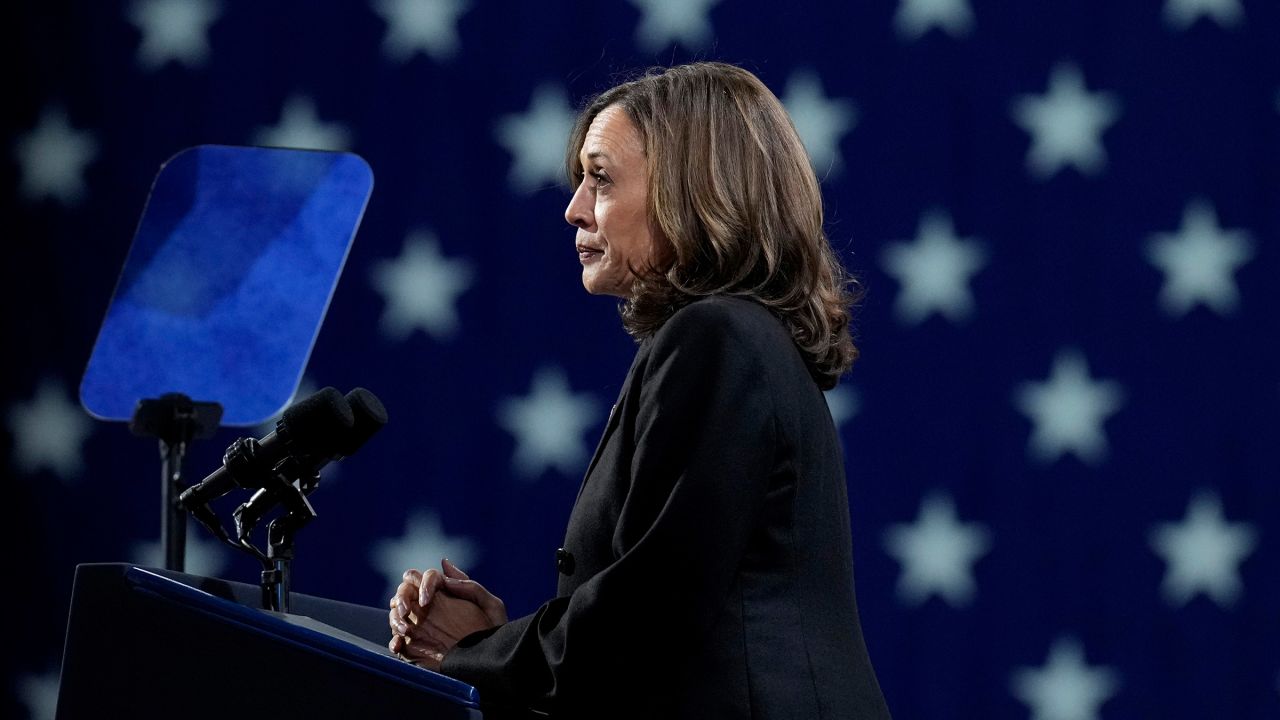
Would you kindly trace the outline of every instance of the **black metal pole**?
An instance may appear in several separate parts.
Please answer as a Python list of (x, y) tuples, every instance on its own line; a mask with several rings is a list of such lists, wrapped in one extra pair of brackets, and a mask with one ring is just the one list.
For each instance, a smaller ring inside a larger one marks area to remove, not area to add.
[(159, 443), (162, 462), (162, 503), (161, 530), (164, 559), (164, 568), (185, 573), (186, 515), (178, 505), (177, 500), (182, 490), (182, 470), (186, 441), (168, 442), (162, 438)]
[[(187, 444), (194, 439), (211, 437), (218, 428), (222, 414), (222, 406), (212, 402), (197, 402), (180, 393), (167, 393), (158, 398), (139, 400), (129, 424), (130, 431), (136, 436), (158, 438), (161, 463), (161, 543), (165, 569), (185, 572), (186, 513), (177, 503), (183, 489), (183, 466)], [(206, 508), (202, 508), (200, 517), (204, 523), (213, 514)], [(217, 535), (218, 528), (210, 527)]]
[[(285, 487), (282, 499), (289, 511), (273, 520), (268, 528), (268, 557), (274, 564), (273, 571), (264, 571), (264, 601), (270, 595), (270, 600), (276, 610), (289, 613), (291, 584), (291, 562), (294, 557), (296, 533), (316, 517), (316, 513), (303, 492), (296, 486), (290, 484)], [(268, 588), (267, 582), (268, 576), (275, 581), (274, 587)]]
[(291, 574), (290, 560), (277, 558), (274, 563), (277, 574), (278, 582), (275, 587), (275, 607), (278, 611), (286, 613), (291, 612), (290, 592)]

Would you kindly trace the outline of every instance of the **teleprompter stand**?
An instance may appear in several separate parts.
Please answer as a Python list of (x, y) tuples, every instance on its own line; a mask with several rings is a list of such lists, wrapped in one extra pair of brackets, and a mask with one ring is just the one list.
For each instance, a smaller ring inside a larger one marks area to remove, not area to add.
[(161, 518), (162, 540), (165, 569), (182, 572), (185, 562), (186, 513), (178, 506), (177, 497), (183, 489), (183, 466), (188, 444), (195, 439), (208, 439), (217, 431), (222, 415), (222, 405), (212, 402), (199, 402), (179, 393), (168, 393), (158, 398), (140, 400), (128, 425), (134, 436), (158, 438), (161, 461)]

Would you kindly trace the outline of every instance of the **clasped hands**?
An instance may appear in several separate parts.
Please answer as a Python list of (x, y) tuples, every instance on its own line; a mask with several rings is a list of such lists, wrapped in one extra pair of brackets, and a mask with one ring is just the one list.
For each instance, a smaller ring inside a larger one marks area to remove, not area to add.
[(410, 662), (438, 671), (445, 655), (464, 637), (474, 632), (507, 623), (505, 604), (447, 559), (442, 559), (441, 570), (429, 569), (424, 573), (414, 569), (408, 569), (390, 602), (389, 623), (393, 634), (388, 649)]

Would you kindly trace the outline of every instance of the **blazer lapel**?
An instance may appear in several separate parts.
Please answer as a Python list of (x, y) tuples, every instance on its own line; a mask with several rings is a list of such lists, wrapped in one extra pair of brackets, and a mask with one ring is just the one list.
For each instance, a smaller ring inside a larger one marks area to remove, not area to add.
[(625, 379), (616, 401), (612, 407), (607, 420), (605, 428), (594, 452), (579, 489), (578, 497), (580, 497), (588, 479), (600, 459), (603, 450), (618, 424), (624, 402), (631, 386), (636, 369), (641, 364), (640, 360), (646, 348), (642, 347), (632, 364)]

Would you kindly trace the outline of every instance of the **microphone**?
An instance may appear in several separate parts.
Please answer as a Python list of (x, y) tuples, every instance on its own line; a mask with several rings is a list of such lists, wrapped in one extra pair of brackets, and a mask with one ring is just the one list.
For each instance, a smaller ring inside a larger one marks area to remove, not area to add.
[[(287, 481), (298, 481), (301, 486), (293, 490), (308, 494), (315, 489), (319, 471), (329, 463), (351, 456), (388, 423), (385, 407), (373, 393), (358, 386), (344, 397), (352, 412), (353, 418), (352, 427), (336, 439), (331, 454), (312, 457), (295, 456), (287, 459), (276, 468), (276, 472), (284, 476)], [(264, 515), (280, 502), (279, 486), (264, 486), (234, 511), (233, 515), (238, 538), (243, 542)]]
[(346, 435), (346, 442), (338, 448), (342, 457), (350, 457), (368, 440), (387, 424), (388, 418), (385, 407), (375, 394), (364, 388), (358, 387), (348, 393), (345, 398), (353, 412), (353, 426), (351, 432)]
[(340, 446), (352, 432), (354, 417), (350, 404), (335, 388), (327, 387), (285, 409), (274, 431), (260, 440), (241, 438), (229, 447), (223, 459), (223, 465), (197, 484), (184, 491), (178, 498), (179, 506), (192, 512), (238, 487), (253, 489), (262, 487), (270, 481), (273, 469), (284, 459), (292, 457), (317, 456)]

